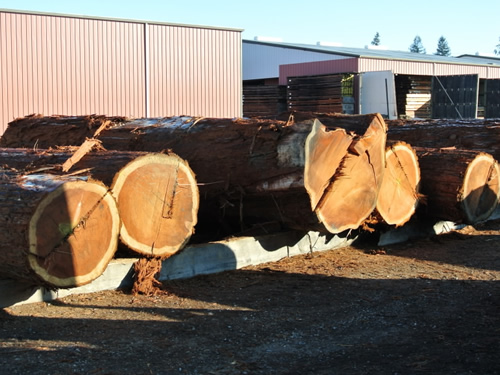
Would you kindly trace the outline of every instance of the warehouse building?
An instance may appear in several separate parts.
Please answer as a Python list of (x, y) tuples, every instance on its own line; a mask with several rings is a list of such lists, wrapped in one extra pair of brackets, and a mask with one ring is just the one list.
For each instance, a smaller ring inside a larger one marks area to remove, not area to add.
[(0, 135), (12, 119), (34, 113), (46, 115), (76, 115), (97, 114), (113, 116), (152, 117), (180, 115), (214, 117), (240, 117), (242, 113), (242, 52), (241, 29), (235, 29), (127, 20), (28, 12), (0, 9)]
[(298, 110), (324, 112), (365, 113), (378, 112), (389, 118), (475, 118), (479, 117), (500, 118), (500, 59), (466, 55), (458, 57), (450, 57), (366, 48), (349, 48), (318, 44), (309, 45), (251, 40), (243, 40), (244, 114), (248, 116), (257, 115), (272, 115), (277, 112)]

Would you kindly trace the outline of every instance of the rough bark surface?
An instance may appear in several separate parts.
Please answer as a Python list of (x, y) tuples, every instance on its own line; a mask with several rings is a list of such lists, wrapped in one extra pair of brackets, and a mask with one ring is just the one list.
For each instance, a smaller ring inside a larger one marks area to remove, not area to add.
[(488, 219), (496, 208), (500, 194), (500, 169), (497, 162), (490, 154), (470, 150), (442, 149), (432, 149), (415, 147), (418, 156), (422, 181), (422, 192), (426, 197), (425, 213), (430, 216), (437, 217), (443, 219), (472, 224), (483, 221)]
[(55, 177), (51, 175), (22, 175), (3, 170), (1, 179), (0, 210), (1, 214), (0, 231), (2, 238), (0, 252), (0, 270), (1, 278), (12, 278), (28, 282), (35, 285), (43, 285), (55, 288), (67, 288), (86, 284), (100, 276), (113, 256), (117, 248), (120, 221), (116, 203), (106, 187), (97, 182), (77, 180), (66, 177)]
[(16, 119), (8, 124), (7, 128), (0, 139), (0, 147), (15, 148), (22, 148), (45, 149), (58, 146), (79, 146), (88, 138), (93, 137), (97, 130), (103, 125), (115, 123), (126, 120), (124, 117), (108, 117), (100, 115), (76, 116), (45, 116), (38, 114), (34, 114), (28, 116)]
[(440, 148), (454, 147), (458, 149), (466, 149), (486, 152), (491, 154), (496, 160), (500, 160), (500, 121), (488, 119), (468, 120), (387, 120), (388, 128), (388, 132), (387, 136), (389, 141), (404, 141), (415, 147)]
[[(271, 195), (280, 217), (287, 226), (293, 222), (293, 227), (308, 230), (314, 229), (334, 233), (358, 227), (374, 210), (383, 172), (386, 132), (384, 120), (378, 114), (358, 116), (324, 116), (328, 121), (327, 128), (312, 117), (299, 121), (290, 118), (286, 121), (247, 119), (212, 119), (184, 117), (154, 118), (113, 121), (97, 137), (105, 149), (153, 152), (170, 149), (188, 162), (196, 174), (204, 200), (213, 199), (209, 208), (200, 207), (200, 218), (205, 218), (205, 212), (209, 212), (207, 220), (213, 221), (213, 206), (217, 211), (228, 202), (239, 201), (242, 195)], [(56, 146), (59, 131), (51, 138)], [(55, 121), (64, 122), (59, 116)]]

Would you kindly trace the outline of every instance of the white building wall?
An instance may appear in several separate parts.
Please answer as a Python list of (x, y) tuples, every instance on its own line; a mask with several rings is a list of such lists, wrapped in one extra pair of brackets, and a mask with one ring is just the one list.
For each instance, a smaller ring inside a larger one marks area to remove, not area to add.
[(289, 64), (340, 59), (347, 58), (344, 56), (325, 53), (308, 51), (300, 49), (289, 48), (262, 44), (247, 43), (243, 41), (242, 55), (243, 57), (243, 80), (249, 80), (275, 78), (279, 78), (279, 66), (283, 64)]

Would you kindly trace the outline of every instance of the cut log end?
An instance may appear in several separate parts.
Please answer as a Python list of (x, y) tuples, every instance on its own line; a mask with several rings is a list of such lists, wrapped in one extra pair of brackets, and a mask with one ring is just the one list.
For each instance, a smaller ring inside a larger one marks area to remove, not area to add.
[(305, 142), (305, 151), (304, 185), (310, 197), (312, 211), (315, 210), (331, 180), (336, 173), (353, 139), (353, 135), (348, 135), (344, 129), (337, 129), (327, 132), (325, 127), (317, 118), (314, 122), (311, 132)]
[(326, 188), (321, 192), (321, 196), (315, 208), (315, 212), (319, 220), (330, 233), (339, 233), (349, 229), (356, 229), (366, 220), (376, 207), (377, 197), (383, 179), (386, 142), (386, 124), (379, 114), (368, 117), (369, 123), (364, 133), (347, 144), (348, 152), (344, 151), (340, 164), (336, 164), (334, 174), (328, 179)]
[(415, 151), (409, 144), (403, 142), (399, 142), (386, 148), (386, 163), (384, 176), (377, 200), (377, 211), (386, 224), (400, 226), (408, 222), (416, 210), (418, 203), (420, 179), (420, 170), (417, 155)]
[(461, 190), (460, 199), (466, 221), (471, 224), (483, 221), (489, 218), (497, 206), (500, 195), (500, 169), (496, 160), (489, 154), (483, 153), (479, 153), (469, 164), (465, 173), (463, 186)]
[(32, 270), (48, 285), (58, 288), (67, 288), (79, 286), (89, 283), (102, 274), (115, 253), (117, 248), (120, 221), (116, 203), (106, 187), (97, 182), (75, 181), (67, 181), (45, 196), (38, 205), (30, 221), (29, 230), (29, 263)]
[(120, 236), (123, 243), (139, 254), (158, 257), (168, 257), (183, 248), (190, 238), (196, 226), (199, 203), (199, 194), (195, 176), (187, 162), (174, 154), (164, 154), (157, 153), (140, 156), (129, 163), (116, 174), (112, 187), (112, 191), (117, 201), (122, 221)]

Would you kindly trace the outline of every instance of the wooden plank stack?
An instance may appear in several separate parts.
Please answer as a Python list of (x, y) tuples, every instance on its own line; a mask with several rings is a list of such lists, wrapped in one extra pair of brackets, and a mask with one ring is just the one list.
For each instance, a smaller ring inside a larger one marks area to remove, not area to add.
[(286, 97), (286, 87), (275, 85), (244, 85), (243, 90), (243, 113), (245, 117), (258, 117), (273, 116), (287, 110)]
[(399, 96), (397, 101), (403, 105), (398, 108), (398, 112), (405, 115), (408, 118), (422, 118), (426, 119), (431, 117), (431, 82), (428, 77), (420, 76), (405, 76), (399, 77), (397, 79), (398, 90), (396, 90)]
[(325, 75), (321, 76), (292, 77), (288, 79), (287, 89), (288, 105), (288, 110), (291, 111), (333, 113), (342, 113), (342, 75)]

